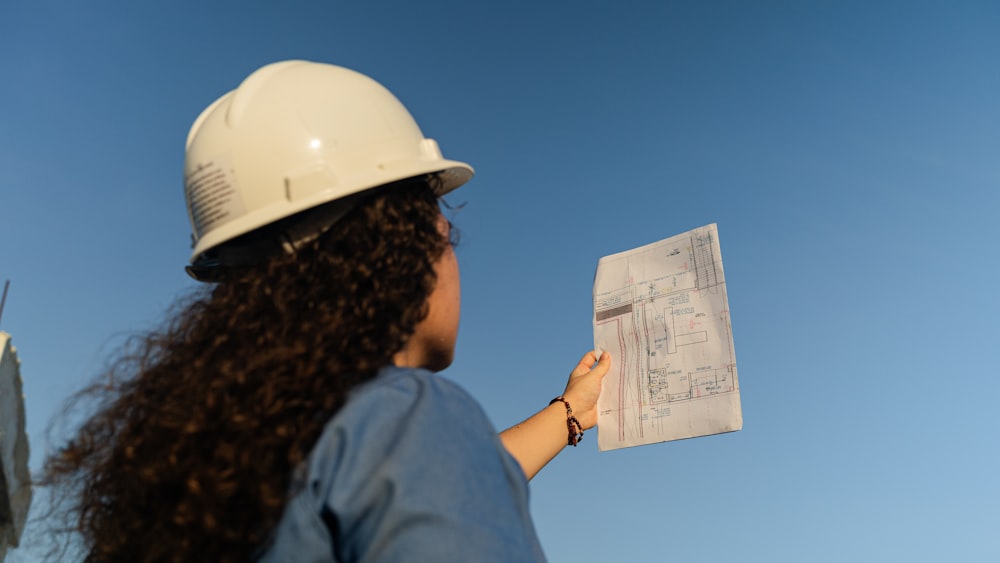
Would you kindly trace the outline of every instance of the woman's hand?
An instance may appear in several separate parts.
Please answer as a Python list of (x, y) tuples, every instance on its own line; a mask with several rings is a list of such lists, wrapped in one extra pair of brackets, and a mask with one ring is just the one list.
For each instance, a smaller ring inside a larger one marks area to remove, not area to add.
[(562, 396), (570, 405), (584, 430), (592, 428), (597, 422), (597, 402), (602, 386), (602, 381), (611, 366), (611, 358), (609, 353), (603, 352), (599, 361), (592, 350), (582, 357), (579, 363), (571, 372), (564, 392)]

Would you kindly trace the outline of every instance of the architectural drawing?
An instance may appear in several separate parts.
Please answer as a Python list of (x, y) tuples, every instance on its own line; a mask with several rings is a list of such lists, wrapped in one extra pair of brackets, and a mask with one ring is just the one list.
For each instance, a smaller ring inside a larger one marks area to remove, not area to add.
[(614, 364), (605, 379), (599, 403), (599, 447), (604, 450), (739, 430), (743, 424), (726, 288), (716, 225), (712, 224), (644, 247), (600, 259), (594, 285), (594, 314), (595, 350), (610, 351)]

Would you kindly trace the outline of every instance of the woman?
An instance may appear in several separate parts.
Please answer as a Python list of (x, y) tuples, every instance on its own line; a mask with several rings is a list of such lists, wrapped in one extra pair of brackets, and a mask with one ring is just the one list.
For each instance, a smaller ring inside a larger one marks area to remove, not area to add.
[(450, 229), (437, 200), (473, 175), (468, 164), (443, 159), (433, 140), (425, 139), (405, 108), (380, 84), (345, 68), (291, 60), (263, 67), (203, 112), (188, 137), (185, 188), (195, 237), (190, 274), (213, 284), (186, 305), (163, 331), (150, 335), (91, 391), (105, 399), (73, 439), (47, 461), (48, 480), (70, 493), (88, 561), (543, 561), (528, 512), (526, 480), (596, 423), (596, 399), (610, 359), (587, 353), (572, 372), (564, 393), (536, 415), (497, 436), (479, 405), (453, 383), (433, 374), (452, 363), (459, 318), (459, 276)]

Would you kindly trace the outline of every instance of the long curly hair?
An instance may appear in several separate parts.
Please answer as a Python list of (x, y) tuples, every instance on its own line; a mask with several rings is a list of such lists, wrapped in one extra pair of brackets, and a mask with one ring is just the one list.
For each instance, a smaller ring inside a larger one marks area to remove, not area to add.
[(293, 474), (307, 456), (329, 418), (342, 406), (350, 390), (390, 363), (427, 313), (427, 302), (436, 282), (434, 266), (449, 243), (438, 229), (440, 208), (428, 179), (382, 187), (318, 239), (293, 254), (275, 256), (189, 298), (162, 330), (137, 337), (83, 395), (96, 400), (96, 409), (66, 444), (47, 458), (42, 484), (51, 486), (69, 505), (68, 531), (80, 535), (86, 562), (248, 561), (261, 553), (294, 487)]

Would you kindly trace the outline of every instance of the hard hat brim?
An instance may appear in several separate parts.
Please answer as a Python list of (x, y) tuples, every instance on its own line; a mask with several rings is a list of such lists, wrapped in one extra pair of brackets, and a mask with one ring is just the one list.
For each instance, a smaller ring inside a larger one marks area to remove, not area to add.
[(192, 251), (191, 264), (195, 263), (206, 252), (262, 223), (261, 217), (266, 217), (269, 223), (347, 196), (364, 192), (397, 181), (423, 176), (437, 177), (438, 181), (433, 186), (438, 197), (447, 194), (468, 182), (474, 176), (474, 170), (470, 165), (457, 161), (439, 160), (426, 163), (412, 163), (405, 169), (393, 169), (384, 181), (375, 181), (368, 185), (358, 185), (356, 190), (348, 194), (341, 191), (334, 193), (318, 193), (311, 197), (293, 202), (285, 202), (262, 208), (226, 223), (200, 238)]

